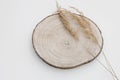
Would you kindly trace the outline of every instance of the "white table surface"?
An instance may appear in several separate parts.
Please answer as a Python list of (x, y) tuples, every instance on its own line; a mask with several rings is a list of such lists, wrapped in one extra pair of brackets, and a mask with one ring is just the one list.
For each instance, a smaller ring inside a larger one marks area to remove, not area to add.
[[(103, 67), (98, 64), (96, 60), (88, 64), (74, 69), (66, 70), (57, 69), (50, 66), (45, 63), (37, 56), (32, 47), (32, 32), (38, 22), (42, 20), (45, 17), (55, 12), (56, 11), (55, 0), (0, 0), (0, 80), (113, 80), (112, 77)], [(59, 4), (63, 7), (69, 9), (68, 6), (73, 6), (81, 10), (84, 14), (86, 16), (93, 20), (99, 27), (102, 31), (102, 32), (104, 39), (104, 50), (113, 67), (120, 78), (120, 0), (59, 0)], [(102, 57), (102, 55), (101, 55), (97, 58), (100, 59), (103, 63), (105, 62)]]

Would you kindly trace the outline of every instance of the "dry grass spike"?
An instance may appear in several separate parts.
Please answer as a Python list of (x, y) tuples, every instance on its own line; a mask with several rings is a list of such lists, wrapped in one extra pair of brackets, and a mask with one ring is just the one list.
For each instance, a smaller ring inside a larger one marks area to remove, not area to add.
[(64, 9), (61, 9), (58, 4), (56, 0), (56, 5), (58, 10), (57, 10), (59, 17), (61, 21), (65, 27), (74, 38), (78, 40), (79, 39), (78, 34), (77, 36), (78, 31), (75, 31), (70, 24), (66, 16), (66, 14), (70, 14), (72, 13)]
[(75, 18), (74, 19), (78, 21), (79, 25), (83, 28), (85, 33), (88, 38), (97, 43), (98, 43), (98, 42), (92, 31), (91, 27), (89, 26), (91, 26), (89, 22), (87, 21), (83, 15), (83, 13), (79, 11), (79, 10), (74, 7), (69, 7), (72, 8), (77, 11), (80, 15), (80, 16), (75, 15), (71, 15)]
[(58, 10), (57, 11), (59, 15), (59, 17), (61, 21), (65, 27), (74, 38), (78, 40), (79, 39), (78, 35), (78, 31), (75, 31), (71, 25), (70, 25), (69, 21), (66, 16), (67, 14), (72, 16), (78, 23), (83, 29), (86, 36), (88, 38), (97, 43), (97, 40), (92, 31), (90, 27), (90, 23), (87, 21), (83, 15), (83, 13), (74, 7), (69, 7), (72, 8), (77, 11), (80, 15), (81, 16), (76, 15), (73, 13), (64, 9), (60, 9), (62, 8), (59, 6), (57, 1), (56, 0), (56, 5)]

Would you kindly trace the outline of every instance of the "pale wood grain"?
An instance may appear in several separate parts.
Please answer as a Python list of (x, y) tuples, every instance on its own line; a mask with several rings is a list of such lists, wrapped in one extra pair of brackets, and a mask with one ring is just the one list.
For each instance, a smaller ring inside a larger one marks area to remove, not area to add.
[[(32, 38), (33, 40), (33, 46), (36, 52), (40, 57), (43, 60), (47, 63), (55, 67), (60, 68), (66, 69), (76, 67), (80, 65), (82, 65), (91, 61), (95, 59), (100, 53), (102, 49), (103, 45), (103, 39), (101, 33), (99, 29), (95, 23), (89, 19), (85, 17), (84, 18), (89, 22), (91, 26), (90, 26), (94, 35), (99, 43), (101, 47), (100, 47), (90, 39), (86, 37), (82, 28), (71, 19), (71, 21), (70, 21), (72, 25), (77, 28), (79, 27), (79, 32), (78, 34), (79, 40), (76, 41), (69, 33), (65, 28), (60, 19), (59, 18), (58, 14), (53, 14), (55, 15), (51, 15), (46, 18), (39, 23), (38, 24), (34, 30)], [(94, 56), (94, 57), (89, 54), (90, 51)], [(76, 16), (78, 16), (77, 14)]]

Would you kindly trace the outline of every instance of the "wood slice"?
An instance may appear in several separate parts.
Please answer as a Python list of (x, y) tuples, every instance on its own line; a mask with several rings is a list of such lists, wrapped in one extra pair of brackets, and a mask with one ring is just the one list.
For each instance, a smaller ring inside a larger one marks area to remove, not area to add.
[[(99, 43), (100, 47), (95, 43), (91, 40), (85, 36), (82, 30), (83, 29), (80, 29), (79, 34), (79, 40), (76, 40), (71, 36), (62, 23), (59, 18), (59, 16), (58, 14), (54, 14), (47, 17), (37, 24), (36, 28), (34, 29), (32, 38), (33, 44), (33, 46), (36, 52), (40, 58), (50, 65), (58, 68), (67, 69), (76, 67), (90, 62), (96, 58), (100, 53), (103, 47), (103, 39), (101, 33), (101, 32), (95, 23), (91, 20), (86, 17), (83, 17), (90, 23), (92, 31), (96, 38)], [(89, 54), (89, 53), (93, 53), (91, 54), (95, 56), (94, 57)], [(73, 24), (77, 26), (79, 25)], [(76, 13), (75, 15), (77, 15)]]

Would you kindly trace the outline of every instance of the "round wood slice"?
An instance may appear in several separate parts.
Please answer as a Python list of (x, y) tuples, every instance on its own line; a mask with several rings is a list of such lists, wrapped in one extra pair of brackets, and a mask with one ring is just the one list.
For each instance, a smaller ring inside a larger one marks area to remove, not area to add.
[[(58, 14), (54, 14), (47, 17), (37, 24), (36, 28), (34, 29), (32, 38), (33, 42), (33, 46), (36, 52), (43, 61), (44, 61), (50, 65), (58, 68), (65, 69), (73, 68), (90, 62), (96, 58), (100, 53), (103, 47), (103, 39), (101, 33), (101, 32), (95, 23), (91, 20), (86, 17), (83, 17), (90, 23), (92, 31), (96, 38), (99, 43), (100, 47), (94, 42), (90, 39), (87, 38), (83, 33), (82, 29), (80, 29), (79, 34), (79, 40), (75, 40), (66, 29), (60, 20)], [(94, 57), (90, 55), (90, 52), (93, 56), (94, 54)], [(77, 15), (76, 13), (75, 15)]]

